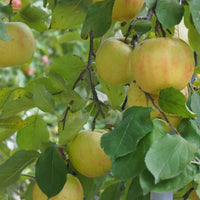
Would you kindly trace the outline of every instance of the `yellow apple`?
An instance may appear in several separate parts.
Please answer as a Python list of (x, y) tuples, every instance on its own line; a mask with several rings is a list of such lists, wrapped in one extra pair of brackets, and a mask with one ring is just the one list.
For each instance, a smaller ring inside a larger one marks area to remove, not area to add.
[(114, 38), (110, 38), (110, 39), (105, 40), (100, 46), (97, 52), (96, 57), (96, 62), (97, 72), (98, 74), (103, 80), (112, 85), (122, 85), (130, 82), (133, 78), (132, 71), (131, 72), (130, 58), (129, 60), (132, 50), (132, 48), (123, 42)]
[[(129, 86), (127, 103), (128, 107), (136, 106), (147, 107), (154, 107), (150, 99), (147, 98), (145, 94), (139, 87), (137, 83), (133, 82)], [(170, 123), (175, 127), (177, 127), (181, 119), (180, 117), (170, 114), (164, 112), (164, 113), (167, 117)], [(165, 120), (164, 119), (163, 115), (159, 112), (159, 110), (155, 108), (151, 113), (151, 118), (159, 118), (163, 120)], [(185, 95), (187, 101), (188, 95), (188, 90), (186, 86), (181, 92)], [(158, 105), (158, 101), (159, 95), (152, 95), (151, 93), (151, 96), (154, 100), (157, 105)], [(171, 127), (165, 123), (163, 123), (163, 126), (168, 132), (171, 131)]]
[[(67, 180), (61, 191), (55, 196), (50, 198), (49, 200), (83, 200), (84, 196), (83, 193), (83, 189), (81, 184), (79, 180), (74, 176), (70, 174), (67, 175)], [(47, 200), (48, 198), (41, 190), (38, 185), (39, 184), (35, 183), (33, 188), (32, 197), (33, 200)]]
[[(144, 0), (115, 0), (113, 7), (112, 16), (112, 18), (114, 21), (118, 21), (129, 20), (135, 17), (140, 11), (141, 10), (144, 3)], [(93, 0), (93, 2), (104, 1), (102, 0)]]
[(25, 24), (21, 22), (7, 22), (6, 25), (8, 33), (11, 36), (12, 40), (8, 41), (4, 41), (0, 40), (0, 67), (5, 67), (19, 65), (24, 64), (30, 60), (34, 52), (34, 37), (32, 32), (30, 28)]
[(103, 133), (96, 131), (85, 131), (80, 133), (79, 133), (68, 146), (68, 149), (69, 159), (76, 170), (83, 175), (89, 177), (97, 177), (102, 175), (110, 170), (111, 164), (110, 158), (106, 155), (100, 144), (101, 140), (101, 137)]
[(116, 21), (129, 20), (135, 17), (140, 11), (144, 3), (144, 0), (115, 0), (112, 13), (112, 19)]
[(189, 45), (181, 39), (173, 38), (157, 38), (155, 39), (148, 39), (140, 43), (133, 51), (131, 57), (131, 65), (134, 78), (139, 86), (146, 92), (153, 94), (158, 94), (160, 90), (169, 87), (173, 87), (177, 89), (182, 90), (187, 84), (191, 78), (194, 71), (195, 62), (194, 59), (193, 52)]

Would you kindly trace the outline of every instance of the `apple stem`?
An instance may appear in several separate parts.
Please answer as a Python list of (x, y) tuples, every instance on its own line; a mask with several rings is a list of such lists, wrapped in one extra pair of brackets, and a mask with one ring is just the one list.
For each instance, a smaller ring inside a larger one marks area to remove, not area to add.
[(144, 92), (145, 94), (150, 100), (156, 109), (161, 113), (165, 120), (175, 133), (175, 134), (180, 135), (181, 135), (177, 130), (169, 121), (166, 115), (165, 114), (155, 102), (154, 100), (149, 93)]

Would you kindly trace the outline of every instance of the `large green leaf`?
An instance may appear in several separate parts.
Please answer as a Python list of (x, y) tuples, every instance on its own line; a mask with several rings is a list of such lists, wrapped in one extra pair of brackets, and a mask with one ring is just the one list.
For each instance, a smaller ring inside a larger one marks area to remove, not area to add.
[(198, 171), (196, 166), (191, 164), (188, 164), (181, 173), (173, 178), (164, 180), (156, 184), (155, 183), (154, 177), (152, 175), (148, 170), (145, 170), (140, 176), (140, 184), (143, 190), (143, 193), (146, 194), (152, 191), (160, 193), (163, 193), (177, 190), (182, 188), (187, 185), (187, 184), (193, 180)]
[(114, 3), (114, 0), (105, 0), (107, 1), (102, 1), (94, 3), (89, 9), (82, 29), (81, 36), (82, 38), (86, 39), (91, 31), (92, 31), (93, 36), (96, 38), (103, 36), (110, 27), (111, 26), (112, 18), (111, 20), (112, 11)]
[(196, 121), (191, 119), (183, 119), (178, 126), (178, 130), (179, 132), (182, 136), (183, 137), (188, 141), (195, 144), (199, 147), (200, 147), (200, 130)]
[(192, 16), (193, 21), (195, 25), (196, 29), (200, 35), (200, 5), (198, 0), (191, 0), (189, 1), (190, 7), (190, 9)]
[(0, 131), (0, 142), (4, 141), (5, 140), (11, 136), (15, 133), (15, 130), (4, 130)]
[(74, 138), (74, 137), (83, 127), (87, 122), (89, 118), (89, 113), (85, 113), (81, 111), (80, 111), (73, 113), (69, 111), (68, 110), (67, 116), (64, 123), (62, 120), (60, 124), (59, 123), (60, 128), (59, 141), (60, 144), (65, 144), (67, 143)]
[(55, 59), (52, 65), (52, 66), (51, 70), (61, 75), (67, 82), (67, 87), (71, 89), (72, 89), (73, 85), (79, 76), (82, 71), (85, 67), (85, 63), (82, 61), (80, 57), (76, 56), (67, 55)]
[(163, 128), (159, 120), (155, 119), (157, 120), (153, 120), (153, 124), (154, 126), (152, 132), (148, 134), (141, 139), (138, 144), (136, 150), (132, 153), (129, 154), (122, 157), (117, 158), (116, 160), (112, 162), (111, 170), (116, 179), (125, 180), (127, 180), (138, 175), (143, 172), (146, 168), (145, 162), (144, 162), (146, 154), (149, 149), (154, 141), (155, 140), (162, 136), (166, 134), (166, 130), (164, 129)]
[(57, 149), (57, 145), (51, 145), (53, 146), (49, 146), (43, 153), (42, 152), (36, 164), (36, 172), (35, 174), (37, 183), (41, 189), (49, 198), (53, 196), (54, 196), (60, 192), (66, 181), (67, 169), (65, 162), (61, 157)]
[(0, 18), (0, 40), (6, 41), (10, 41), (12, 39), (8, 33), (7, 30), (6, 26), (2, 20)]
[(20, 21), (26, 24), (30, 27), (40, 32), (47, 30), (49, 25), (49, 14), (47, 12), (40, 8), (32, 5), (30, 4), (26, 5), (28, 6), (23, 7), (23, 9), (17, 14), (15, 16), (13, 20), (14, 21)]
[(53, 97), (46, 89), (44, 85), (36, 84), (34, 85), (33, 94), (33, 99), (34, 103), (38, 108), (44, 112), (50, 112), (54, 113), (55, 111), (55, 102)]
[(72, 28), (79, 24), (83, 23), (89, 6), (91, 5), (92, 1), (90, 0), (61, 0), (59, 1), (58, 1), (54, 10), (53, 11), (51, 23), (51, 28), (58, 29), (67, 29)]
[(22, 171), (23, 170), (29, 165), (37, 159), (39, 155), (39, 153), (35, 151), (30, 151), (20, 150), (15, 153), (7, 160), (2, 164), (0, 166), (0, 190), (3, 188), (5, 188), (14, 183), (20, 178), (20, 175)]
[(160, 0), (157, 2), (156, 9), (156, 14), (164, 29), (170, 28), (171, 27), (177, 24), (179, 24), (183, 16), (184, 12), (184, 7), (180, 4), (178, 0)]
[(191, 143), (190, 143), (180, 136), (178, 135), (171, 135), (167, 134), (155, 141), (150, 148), (146, 155), (145, 160), (146, 165), (148, 169), (153, 175), (155, 178), (155, 183), (157, 183), (161, 180), (172, 178), (180, 174), (186, 166), (195, 156), (195, 154), (198, 150), (197, 146)]
[(131, 107), (125, 111), (121, 124), (112, 131), (109, 132), (103, 135), (101, 139), (101, 145), (106, 153), (113, 161), (117, 158), (123, 156), (124, 156), (135, 151), (138, 143), (145, 135), (151, 131), (153, 127), (152, 122), (150, 118), (150, 113), (152, 110), (152, 108), (136, 107)]
[(31, 149), (35, 150), (39, 149), (42, 142), (47, 142), (49, 138), (49, 133), (48, 131), (46, 122), (38, 115), (34, 115), (30, 117), (29, 117), (25, 120), (26, 126), (17, 132), (17, 141), (18, 147), (22, 149), (31, 150)]
[(159, 100), (158, 100), (160, 108), (167, 113), (172, 114), (178, 115), (183, 117), (188, 118), (196, 117), (198, 115), (189, 110), (186, 104), (186, 99), (183, 93), (178, 90), (178, 89), (171, 87), (170, 88), (162, 89), (160, 92)]

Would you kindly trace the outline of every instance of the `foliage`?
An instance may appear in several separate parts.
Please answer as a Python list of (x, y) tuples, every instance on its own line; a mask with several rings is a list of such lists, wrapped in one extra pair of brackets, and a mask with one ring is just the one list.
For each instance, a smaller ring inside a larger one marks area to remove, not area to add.
[[(200, 155), (200, 109), (199, 105), (200, 99), (199, 84), (200, 42), (200, 5), (198, 0), (147, 0), (139, 14), (133, 19), (124, 22), (112, 21), (111, 17), (114, 0), (107, 0), (94, 3), (90, 0), (22, 0), (23, 4), (19, 12), (14, 13), (9, 1), (0, 2), (0, 40), (10, 41), (4, 22), (11, 21), (18, 21), (26, 23), (32, 30), (36, 41), (34, 54), (30, 62), (23, 65), (0, 69), (0, 199), (15, 199), (15, 195), (22, 199), (31, 200), (33, 184), (36, 180), (43, 191), (49, 197), (53, 196), (60, 192), (66, 180), (66, 173), (76, 174), (83, 187), (86, 200), (93, 200), (97, 197), (101, 200), (109, 200), (150, 199), (150, 191), (163, 192), (173, 191), (175, 199), (182, 198), (188, 195), (190, 199), (200, 198), (200, 177), (199, 173)], [(152, 119), (150, 113), (159, 106), (153, 108), (135, 107), (127, 108), (126, 99), (129, 84), (121, 86), (113, 86), (105, 82), (97, 76), (95, 61), (95, 54), (102, 41), (111, 37), (125, 37), (124, 41), (133, 47), (145, 39), (159, 37), (176, 37), (182, 19), (188, 30), (188, 38), (183, 38), (193, 49), (198, 67), (196, 67), (195, 73), (188, 85), (189, 97), (187, 101), (182, 94), (174, 88), (163, 89), (160, 94), (159, 105), (162, 110), (170, 114), (174, 114), (182, 118), (177, 129), (173, 128), (169, 135), (160, 123), (164, 120)], [(67, 145), (81, 130), (96, 129), (105, 129), (109, 132), (102, 136), (101, 144), (106, 154), (110, 157), (112, 164), (110, 172), (100, 177), (94, 178), (88, 178), (78, 173), (71, 164), (67, 152)]]

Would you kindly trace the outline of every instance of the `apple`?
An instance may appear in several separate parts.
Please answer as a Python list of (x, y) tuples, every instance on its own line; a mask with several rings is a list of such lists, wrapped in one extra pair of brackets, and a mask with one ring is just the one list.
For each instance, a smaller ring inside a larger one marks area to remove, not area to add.
[(16, 14), (17, 13), (18, 13), (21, 8), (23, 4), (21, 1), (22, 0), (13, 0), (12, 3), (13, 12)]
[[(128, 107), (136, 106), (147, 107), (154, 107), (150, 99), (147, 98), (145, 94), (140, 88), (137, 83), (133, 82), (132, 82), (129, 87), (128, 91), (127, 102)], [(175, 127), (177, 127), (181, 119), (182, 118), (175, 115), (169, 114), (164, 112), (164, 113), (167, 117), (170, 123)], [(163, 116), (159, 111), (159, 110), (155, 108), (151, 113), (151, 118), (159, 118), (163, 120), (165, 120)], [(158, 105), (158, 103), (159, 95), (151, 94), (150, 94), (151, 96), (154, 100), (157, 105)], [(188, 97), (188, 90), (186, 86), (181, 92), (185, 95), (187, 101)], [(171, 127), (165, 123), (163, 121), (163, 126), (168, 132), (171, 131)]]
[(102, 175), (110, 170), (111, 164), (110, 158), (106, 155), (104, 151), (101, 147), (100, 145), (102, 133), (96, 130), (94, 131), (88, 131), (90, 130), (79, 133), (68, 146), (68, 151), (69, 159), (76, 170), (83, 175), (89, 177), (97, 177)]
[(112, 13), (112, 18), (113, 20), (118, 21), (129, 20), (133, 18), (139, 13), (143, 6), (144, 2), (144, 0), (115, 0)]
[(133, 80), (133, 77), (131, 69), (130, 61), (130, 57), (132, 50), (132, 48), (123, 42), (115, 38), (109, 38), (102, 43), (97, 51), (96, 58), (96, 66), (98, 75), (105, 81), (110, 84), (113, 85), (122, 85), (128, 83)]
[(0, 67), (6, 67), (24, 64), (30, 60), (34, 52), (34, 37), (32, 32), (30, 28), (25, 24), (21, 22), (7, 22), (9, 23), (5, 23), (7, 28), (8, 34), (13, 38), (9, 41), (4, 41), (0, 40)]
[(180, 39), (176, 38), (155, 38), (153, 39), (148, 39), (140, 43), (136, 47), (133, 51), (130, 59), (132, 68), (133, 76), (137, 83), (145, 92), (153, 94), (158, 94), (160, 90), (169, 87), (173, 87), (177, 89), (182, 90), (187, 84), (191, 78), (194, 71), (195, 62), (192, 49), (187, 43)]
[[(84, 196), (83, 193), (83, 189), (81, 184), (78, 178), (70, 174), (67, 174), (67, 180), (61, 191), (55, 196), (50, 198), (49, 200), (83, 200)], [(33, 188), (32, 197), (33, 200), (47, 200), (48, 198), (42, 191), (39, 187), (37, 183), (35, 183)]]
[[(135, 17), (140, 11), (141, 10), (144, 3), (144, 0), (115, 0), (113, 7), (112, 15), (112, 19), (115, 21), (118, 21), (129, 20)], [(103, 0), (93, 0), (93, 2), (96, 2), (101, 1)]]

